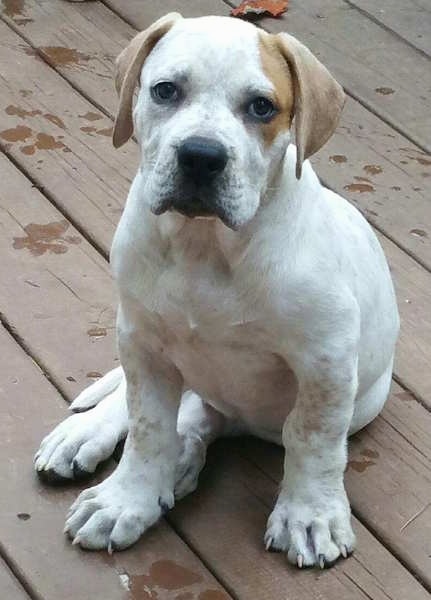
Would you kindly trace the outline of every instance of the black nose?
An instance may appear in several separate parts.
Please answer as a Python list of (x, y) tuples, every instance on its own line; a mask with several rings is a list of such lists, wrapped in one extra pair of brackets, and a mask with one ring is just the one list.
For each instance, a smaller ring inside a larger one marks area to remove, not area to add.
[(227, 163), (228, 159), (226, 148), (219, 142), (213, 139), (202, 137), (194, 136), (185, 140), (178, 148), (178, 163), (183, 173), (197, 184), (208, 184), (218, 175), (223, 171)]

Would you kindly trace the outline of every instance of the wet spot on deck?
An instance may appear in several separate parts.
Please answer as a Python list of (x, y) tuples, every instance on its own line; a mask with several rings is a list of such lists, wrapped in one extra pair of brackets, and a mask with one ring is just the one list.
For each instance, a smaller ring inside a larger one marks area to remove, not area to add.
[(61, 149), (65, 148), (65, 144), (62, 142), (57, 140), (51, 135), (43, 133), (38, 133), (36, 136), (36, 140), (34, 144), (22, 147), (21, 152), (28, 155), (33, 155), (36, 150), (46, 150)]
[(417, 228), (410, 230), (410, 232), (409, 233), (416, 237), (427, 238), (428, 238), (428, 234), (425, 230), (421, 229), (415, 229)]
[(5, 110), (6, 114), (10, 115), (11, 116), (17, 116), (24, 119), (27, 117), (32, 117), (43, 114), (41, 113), (43, 112), (37, 109), (33, 110), (27, 110), (21, 107), (12, 105), (8, 105)]
[(47, 113), (43, 115), (44, 118), (57, 126), (62, 129), (66, 129), (64, 122), (58, 116), (48, 113)]
[(170, 560), (160, 560), (152, 564), (148, 575), (138, 575), (130, 577), (130, 587), (133, 597), (138, 598), (155, 598), (154, 593), (156, 588), (160, 588), (163, 590), (176, 590), (193, 585), (202, 581), (202, 576), (194, 572), (189, 569)]
[(372, 466), (376, 464), (374, 461), (365, 459), (360, 461), (352, 460), (348, 461), (347, 466), (347, 470), (352, 469), (357, 472), (359, 473), (363, 473), (367, 469)]
[(31, 223), (23, 228), (27, 235), (24, 237), (14, 237), (13, 248), (20, 250), (27, 249), (35, 256), (40, 256), (48, 252), (54, 254), (63, 254), (68, 251), (67, 244), (77, 244), (81, 242), (81, 238), (77, 236), (71, 236), (63, 237), (70, 225), (65, 219), (60, 221), (43, 224)]
[(228, 596), (225, 593), (218, 590), (213, 590), (209, 589), (204, 591), (198, 596), (198, 600), (228, 600)]
[(390, 95), (394, 93), (394, 91), (392, 88), (386, 87), (380, 87), (375, 89), (376, 92), (382, 95)]
[(85, 119), (89, 121), (94, 121), (103, 119), (103, 116), (98, 113), (92, 112), (90, 111), (86, 113), (81, 115), (78, 115), (79, 118), (81, 118)]
[(90, 134), (94, 134), (101, 135), (108, 137), (112, 136), (113, 129), (112, 127), (101, 129), (97, 129), (96, 127), (92, 126), (84, 126), (79, 129), (85, 133), (92, 135)]
[(361, 455), (369, 458), (373, 458), (375, 459), (379, 458), (379, 452), (376, 451), (371, 449), (365, 449), (361, 451)]
[(338, 164), (347, 162), (347, 160), (346, 156), (342, 155), (333, 155), (331, 156), (330, 157), (330, 161), (331, 161)]
[(75, 49), (66, 47), (58, 46), (47, 46), (45, 47), (40, 47), (39, 50), (48, 56), (55, 66), (73, 66), (81, 64), (82, 62), (86, 62), (91, 58), (87, 55), (82, 53)]
[(352, 183), (345, 186), (344, 187), (345, 190), (352, 192), (364, 193), (365, 192), (374, 192), (375, 188), (371, 185), (368, 183)]
[(92, 338), (99, 338), (104, 337), (108, 334), (106, 328), (102, 327), (93, 327), (87, 331), (87, 334)]
[(364, 169), (365, 172), (371, 175), (374, 175), (382, 173), (383, 170), (381, 166), (379, 165), (365, 165), (363, 169)]
[(24, 521), (26, 521), (30, 519), (31, 517), (32, 516), (28, 513), (18, 513), (17, 516), (18, 519)]
[(99, 372), (95, 371), (91, 371), (86, 374), (87, 379), (88, 378), (93, 379), (100, 379), (102, 376), (103, 375)]
[(33, 132), (28, 126), (19, 125), (14, 128), (11, 128), (0, 132), (0, 137), (5, 140), (9, 142), (25, 141), (32, 136)]

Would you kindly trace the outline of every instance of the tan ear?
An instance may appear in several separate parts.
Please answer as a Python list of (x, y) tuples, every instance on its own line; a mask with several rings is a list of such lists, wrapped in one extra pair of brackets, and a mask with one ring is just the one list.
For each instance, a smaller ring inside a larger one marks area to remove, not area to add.
[(176, 21), (182, 18), (181, 14), (172, 12), (159, 19), (145, 30), (136, 35), (125, 49), (121, 52), (116, 61), (115, 82), (116, 90), (120, 97), (118, 110), (113, 131), (113, 145), (117, 148), (123, 145), (133, 135), (133, 97), (140, 73), (145, 60), (159, 40), (169, 31)]
[(297, 150), (296, 177), (300, 179), (303, 161), (316, 152), (323, 146), (333, 133), (338, 123), (345, 100), (345, 95), (343, 89), (327, 70), (306, 47), (293, 37), (284, 33), (276, 35), (279, 49), (290, 67), (294, 86), (294, 101), (295, 133)]

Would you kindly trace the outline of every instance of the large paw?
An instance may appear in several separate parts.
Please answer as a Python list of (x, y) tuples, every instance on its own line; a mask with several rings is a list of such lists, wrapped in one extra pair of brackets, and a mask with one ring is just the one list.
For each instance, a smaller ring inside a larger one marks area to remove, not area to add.
[(172, 508), (175, 499), (172, 492), (166, 491), (161, 495), (150, 485), (144, 483), (143, 478), (134, 473), (124, 476), (119, 466), (116, 471), (106, 480), (100, 484), (81, 493), (69, 511), (64, 531), (73, 539), (73, 544), (78, 544), (84, 549), (98, 550), (107, 548), (110, 553), (114, 551), (124, 549), (136, 542), (146, 529), (152, 526), (166, 510)]
[(206, 458), (206, 446), (200, 437), (193, 435), (185, 435), (182, 439), (183, 444), (182, 451), (176, 469), (176, 474), (175, 495), (176, 499), (180, 499), (193, 492), (197, 488), (199, 475), (205, 464)]
[(119, 426), (119, 422), (111, 422), (100, 418), (96, 408), (84, 413), (74, 414), (61, 423), (43, 440), (39, 449), (35, 456), (35, 468), (40, 477), (47, 482), (54, 483), (74, 479), (82, 479), (90, 476), (96, 469), (97, 465), (111, 456), (118, 442), (124, 434), (123, 429)]
[(280, 497), (269, 519), (265, 536), (265, 543), (267, 550), (287, 552), (287, 557), (290, 563), (296, 565), (300, 568), (317, 565), (321, 568), (331, 567), (340, 556), (347, 558), (353, 551), (355, 544), (355, 537), (351, 527), (350, 508), (345, 492), (335, 493), (333, 497), (316, 502), (304, 502), (296, 501), (288, 496)]

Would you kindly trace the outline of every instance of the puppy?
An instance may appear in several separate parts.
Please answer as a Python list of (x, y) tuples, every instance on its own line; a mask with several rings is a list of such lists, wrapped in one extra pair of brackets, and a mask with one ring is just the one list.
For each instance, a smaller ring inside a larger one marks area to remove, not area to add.
[[(113, 136), (114, 146), (121, 146), (135, 133), (141, 149), (141, 161), (113, 242), (111, 262), (119, 294), (117, 329), (121, 365), (81, 394), (71, 407), (82, 412), (68, 418), (43, 440), (34, 466), (47, 479), (70, 479), (93, 473), (98, 463), (110, 456), (119, 440), (128, 436), (118, 468), (104, 482), (81, 493), (69, 512), (65, 530), (77, 545), (90, 549), (120, 550), (131, 545), (179, 499), (195, 489), (209, 443), (219, 436), (250, 433), (285, 446), (284, 474), (279, 496), (265, 531), (265, 547), (286, 552), (289, 561), (297, 566), (328, 565), (352, 552), (355, 542), (343, 479), (348, 435), (367, 425), (382, 410), (390, 385), (399, 318), (389, 270), (379, 243), (367, 222), (347, 201), (322, 186), (307, 159), (327, 141), (336, 127), (345, 98), (341, 87), (306, 47), (288, 34), (270, 35), (243, 21), (219, 17), (185, 19), (172, 12), (135, 37), (118, 58), (116, 80), (120, 101)], [(140, 86), (132, 118), (133, 95)]]

